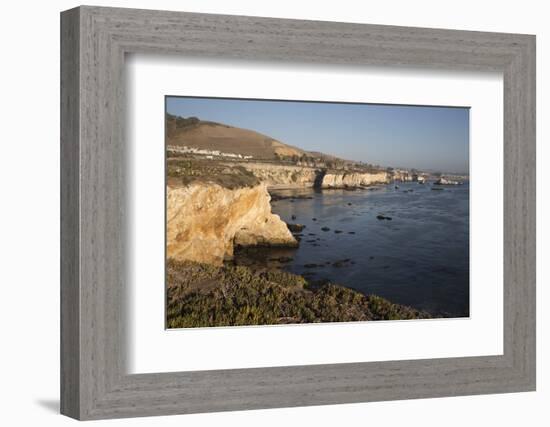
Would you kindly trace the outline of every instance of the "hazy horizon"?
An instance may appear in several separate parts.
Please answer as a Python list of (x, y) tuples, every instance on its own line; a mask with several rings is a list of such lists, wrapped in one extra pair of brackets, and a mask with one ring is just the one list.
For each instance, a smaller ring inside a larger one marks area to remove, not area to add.
[(166, 99), (166, 111), (171, 114), (186, 117), (194, 116), (200, 119), (253, 130), (307, 151), (317, 151), (347, 159), (385, 166), (411, 168), (452, 173), (469, 173), (469, 107), (445, 107), (312, 102), (302, 101), (280, 101), (179, 97), (169, 95)]

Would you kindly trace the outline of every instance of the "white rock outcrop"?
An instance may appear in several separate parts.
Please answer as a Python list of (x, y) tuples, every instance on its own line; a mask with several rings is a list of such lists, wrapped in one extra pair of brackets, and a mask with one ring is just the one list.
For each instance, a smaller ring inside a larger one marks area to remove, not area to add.
[(434, 184), (439, 185), (461, 185), (462, 183), (462, 182), (454, 180), (443, 178), (445, 177), (442, 177), (440, 178), (434, 182)]
[(322, 177), (321, 188), (335, 188), (358, 187), (367, 186), (377, 184), (388, 183), (389, 179), (388, 174), (383, 171), (374, 173), (352, 172), (333, 173), (329, 171)]

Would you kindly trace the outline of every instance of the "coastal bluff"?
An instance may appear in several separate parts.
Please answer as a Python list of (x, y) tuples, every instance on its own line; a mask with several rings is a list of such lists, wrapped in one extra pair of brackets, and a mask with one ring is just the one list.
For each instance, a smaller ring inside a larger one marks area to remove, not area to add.
[(269, 194), (265, 183), (235, 188), (227, 188), (216, 183), (204, 182), (195, 182), (184, 186), (167, 185), (167, 257), (182, 261), (191, 261), (216, 265), (222, 265), (224, 260), (232, 257), (235, 246), (285, 246), (296, 247), (298, 243), (279, 216), (272, 213)]
[(282, 164), (278, 164), (263, 162), (247, 162), (238, 164), (245, 169), (270, 188), (313, 187), (322, 171), (316, 168)]
[(373, 173), (357, 172), (349, 172), (351, 173), (337, 171), (339, 172), (328, 172), (324, 174), (320, 183), (320, 188), (352, 188), (363, 187), (378, 184), (389, 183), (389, 177), (387, 172), (383, 171)]
[(390, 177), (388, 173), (382, 170), (366, 172), (367, 171), (356, 171), (328, 170), (321, 168), (302, 166), (274, 164), (259, 162), (237, 163), (252, 174), (261, 181), (266, 183), (269, 188), (305, 188), (312, 187), (326, 189), (361, 188), (379, 184), (385, 184), (390, 182)]

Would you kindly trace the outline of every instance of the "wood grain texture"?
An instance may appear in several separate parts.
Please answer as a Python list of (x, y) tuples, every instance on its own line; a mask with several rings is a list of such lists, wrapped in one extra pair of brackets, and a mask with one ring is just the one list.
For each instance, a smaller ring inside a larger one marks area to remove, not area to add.
[[(459, 31), (155, 11), (88, 7), (82, 7), (62, 13), (62, 269), (62, 413), (77, 419), (92, 419), (252, 409), (535, 390), (535, 37), (526, 35)], [(497, 356), (207, 371), (130, 375), (125, 370), (126, 344), (125, 306), (126, 286), (130, 276), (127, 265), (126, 170), (124, 55), (128, 53), (172, 54), (193, 57), (291, 62), (296, 65), (316, 63), (352, 67), (372, 65), (499, 71), (504, 74), (504, 187), (504, 355)]]
[(61, 98), (60, 163), (62, 167), (60, 184), (61, 188), (60, 224), (61, 230), (61, 272), (61, 336), (60, 342), (61, 368), (60, 375), (61, 397), (61, 412), (76, 418), (80, 413), (80, 384), (79, 380), (80, 364), (79, 327), (80, 323), (79, 252), (79, 126), (79, 54), (79, 10), (72, 10), (65, 13), (61, 22)]

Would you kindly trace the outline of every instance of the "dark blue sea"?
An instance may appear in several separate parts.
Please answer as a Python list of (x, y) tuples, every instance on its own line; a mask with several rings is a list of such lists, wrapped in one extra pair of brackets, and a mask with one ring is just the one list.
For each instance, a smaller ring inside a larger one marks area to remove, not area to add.
[[(288, 223), (306, 225), (297, 235), (301, 239), (299, 249), (262, 249), (238, 251), (235, 260), (237, 264), (280, 268), (301, 275), (312, 281), (328, 281), (353, 288), (366, 294), (376, 294), (396, 303), (404, 304), (428, 311), (435, 316), (456, 317), (469, 317), (469, 184), (454, 186), (437, 186), (430, 183), (398, 183), (384, 186), (352, 191), (301, 189), (272, 191), (272, 210)], [(377, 219), (378, 214), (390, 219)]]

